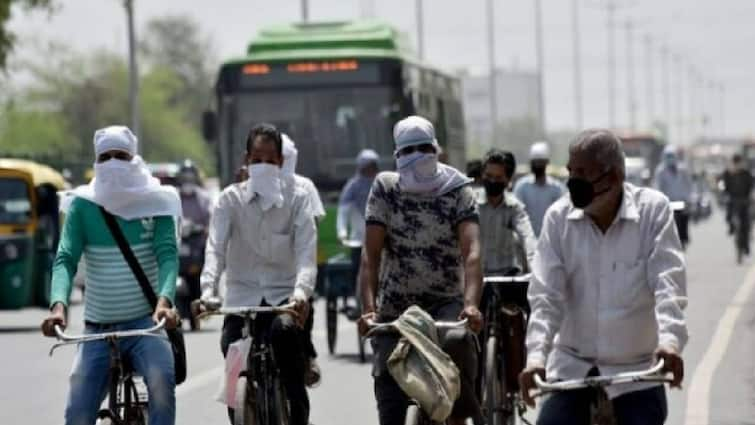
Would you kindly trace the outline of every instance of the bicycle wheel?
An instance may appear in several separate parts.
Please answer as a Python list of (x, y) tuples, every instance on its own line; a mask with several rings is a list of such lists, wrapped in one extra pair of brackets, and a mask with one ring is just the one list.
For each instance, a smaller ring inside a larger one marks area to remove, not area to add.
[(329, 296), (326, 303), (326, 324), (328, 348), (331, 355), (335, 354), (335, 349), (337, 337), (337, 323), (338, 319), (337, 302), (337, 297), (333, 296)]
[(288, 399), (279, 377), (275, 378), (274, 393), (276, 419), (276, 423), (280, 425), (288, 425), (290, 422), (290, 407)]
[(254, 386), (248, 383), (247, 377), (240, 377), (237, 383), (236, 398), (236, 407), (234, 410), (234, 417), (233, 421), (234, 425), (260, 425), (257, 419), (257, 407), (256, 392)]
[(503, 407), (504, 407), (505, 384), (501, 376), (500, 370), (505, 370), (499, 362), (503, 363), (503, 359), (499, 359), (497, 338), (491, 335), (486, 343), (485, 358), (485, 365), (483, 378), (484, 382), (483, 387), (484, 406), (486, 414), (486, 421), (487, 425), (504, 425)]
[(415, 404), (410, 404), (407, 409), (406, 414), (405, 421), (405, 425), (420, 425), (420, 419), (421, 413), (418, 406)]

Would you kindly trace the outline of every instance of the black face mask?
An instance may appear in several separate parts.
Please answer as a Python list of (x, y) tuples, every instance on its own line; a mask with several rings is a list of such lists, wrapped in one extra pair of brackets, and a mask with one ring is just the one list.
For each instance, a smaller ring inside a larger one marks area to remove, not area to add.
[(539, 178), (544, 176), (546, 171), (546, 166), (544, 165), (531, 165), (530, 167), (532, 172), (535, 176)]
[(483, 180), (483, 185), (485, 189), (486, 194), (491, 197), (495, 197), (499, 196), (505, 191), (506, 185), (502, 182), (495, 182), (488, 180)]
[(611, 172), (607, 171), (592, 182), (586, 179), (573, 177), (568, 179), (567, 186), (569, 190), (572, 203), (577, 209), (583, 209), (590, 205), (596, 197), (612, 189), (608, 188), (599, 192), (595, 192), (594, 185), (599, 182)]

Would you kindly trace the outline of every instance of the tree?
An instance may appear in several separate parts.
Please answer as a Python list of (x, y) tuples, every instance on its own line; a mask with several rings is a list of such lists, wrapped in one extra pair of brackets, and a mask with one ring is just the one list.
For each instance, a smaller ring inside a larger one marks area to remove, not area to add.
[[(65, 155), (92, 160), (92, 137), (95, 129), (114, 124), (126, 124), (128, 115), (128, 69), (124, 59), (115, 53), (103, 50), (83, 54), (52, 42), (31, 60), (21, 65), (33, 82), (11, 101), (6, 101), (5, 110), (15, 112), (0, 120), (0, 152), (13, 145), (18, 148), (9, 153), (46, 153), (60, 148)], [(174, 162), (190, 157), (206, 170), (213, 170), (209, 147), (201, 140), (198, 130), (186, 122), (187, 106), (173, 102), (173, 98), (183, 83), (173, 71), (162, 68), (152, 68), (140, 77), (142, 92), (140, 103), (143, 118), (139, 150), (146, 161), (157, 162), (167, 161)], [(41, 125), (27, 136), (23, 131), (32, 125)], [(33, 143), (25, 141), (33, 138)]]
[(155, 18), (148, 22), (140, 42), (140, 48), (144, 61), (149, 68), (169, 70), (175, 74), (180, 83), (173, 92), (170, 101), (172, 105), (185, 107), (186, 122), (198, 128), (201, 114), (208, 107), (212, 94), (215, 73), (218, 67), (217, 61), (214, 56), (212, 43), (208, 36), (204, 36), (199, 24), (189, 16), (181, 15), (175, 15)]
[(7, 29), (7, 24), (10, 20), (12, 15), (12, 6), (15, 4), (21, 4), (26, 10), (37, 9), (45, 9), (51, 12), (53, 9), (53, 0), (0, 0), (0, 70), (5, 70), (7, 63), (8, 54), (12, 51), (16, 38), (14, 34)]

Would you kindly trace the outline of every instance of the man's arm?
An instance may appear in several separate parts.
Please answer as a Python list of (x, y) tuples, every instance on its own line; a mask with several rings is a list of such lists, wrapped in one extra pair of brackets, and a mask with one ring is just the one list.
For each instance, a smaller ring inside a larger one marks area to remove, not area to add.
[(67, 308), (69, 300), (73, 285), (72, 285), (83, 250), (85, 226), (83, 222), (82, 212), (83, 201), (75, 199), (72, 202), (65, 219), (57, 253), (53, 264), (52, 275), (50, 301), (50, 308), (54, 307), (58, 302)]
[(527, 269), (531, 270), (533, 262), (537, 243), (537, 239), (534, 234), (531, 223), (524, 207), (522, 204), (518, 204), (515, 208), (515, 215), (514, 219), (515, 230), (522, 242), (527, 262)]
[(479, 307), (482, 290), (482, 279), (479, 230), (479, 225), (477, 221), (471, 220), (467, 220), (458, 224), (458, 235), (461, 252), (464, 265), (464, 307)]
[(682, 247), (676, 232), (674, 218), (668, 201), (658, 206), (653, 218), (653, 226), (651, 232), (650, 250), (647, 262), (648, 278), (650, 288), (654, 294), (656, 305), (655, 309), (658, 322), (659, 347), (672, 350), (678, 353), (683, 349), (688, 339), (688, 335), (683, 311), (687, 304), (686, 287), (686, 267)]
[(200, 282), (202, 290), (202, 298), (212, 297), (218, 294), (218, 283), (221, 275), (225, 269), (227, 246), (232, 227), (231, 218), (230, 204), (225, 194), (221, 194), (221, 196), (217, 203), (213, 208), (210, 217), (210, 221), (205, 253), (205, 258), (203, 270), (200, 278)]
[(550, 210), (545, 216), (542, 231), (537, 246), (531, 268), (532, 277), (528, 291), (528, 295), (531, 311), (526, 339), (528, 368), (544, 368), (547, 356), (550, 352), (554, 337), (559, 328), (563, 318), (563, 308), (566, 290), (566, 272), (563, 257), (561, 252), (559, 231), (562, 226), (557, 223), (558, 218), (554, 210)]
[(294, 250), (296, 269), (296, 281), (294, 289), (293, 298), (298, 301), (303, 302), (308, 302), (314, 291), (316, 281), (317, 269), (317, 227), (314, 212), (311, 207), (309, 198), (307, 197), (298, 209), (295, 219), (294, 232)]
[(375, 300), (376, 300), (378, 284), (378, 276), (380, 268), (381, 256), (385, 241), (386, 234), (386, 230), (384, 226), (379, 224), (369, 224), (366, 226), (365, 241), (362, 251), (358, 280), (363, 310), (363, 314), (368, 314), (376, 311)]
[(158, 264), (158, 296), (165, 299), (172, 305), (174, 300), (178, 270), (178, 254), (176, 232), (176, 223), (174, 217), (157, 217), (155, 220), (155, 232), (153, 242), (153, 247)]

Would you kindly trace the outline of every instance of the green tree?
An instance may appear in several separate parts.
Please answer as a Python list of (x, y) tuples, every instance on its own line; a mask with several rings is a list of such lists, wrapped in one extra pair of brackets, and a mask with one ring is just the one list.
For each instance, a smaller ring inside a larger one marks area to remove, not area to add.
[(172, 105), (179, 106), (184, 110), (186, 122), (199, 129), (200, 115), (208, 106), (211, 98), (215, 72), (218, 68), (218, 62), (214, 54), (211, 39), (204, 35), (200, 26), (193, 18), (183, 15), (172, 15), (155, 18), (147, 22), (140, 41), (140, 49), (143, 62), (150, 69), (158, 68), (172, 71), (180, 84), (173, 86), (174, 90), (169, 100)]
[(16, 40), (16, 36), (8, 30), (7, 25), (12, 16), (12, 5), (19, 4), (27, 10), (36, 9), (45, 9), (49, 11), (53, 11), (53, 0), (0, 0), (0, 70), (5, 70), (6, 67), (8, 54), (12, 51)]

